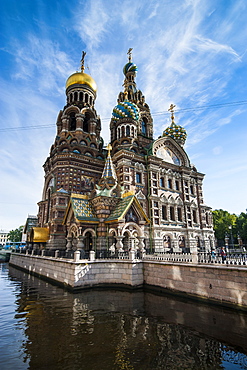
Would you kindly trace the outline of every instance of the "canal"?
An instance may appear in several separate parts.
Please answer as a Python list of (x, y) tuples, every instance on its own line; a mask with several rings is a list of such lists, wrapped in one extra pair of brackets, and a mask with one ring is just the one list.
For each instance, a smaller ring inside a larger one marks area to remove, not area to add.
[(0, 269), (0, 370), (20, 370), (24, 369), (39, 370), (134, 370), (179, 369), (183, 370), (200, 369), (247, 369), (247, 313), (239, 312), (177, 298), (140, 291), (133, 292), (114, 290), (89, 290), (74, 294), (2, 263)]

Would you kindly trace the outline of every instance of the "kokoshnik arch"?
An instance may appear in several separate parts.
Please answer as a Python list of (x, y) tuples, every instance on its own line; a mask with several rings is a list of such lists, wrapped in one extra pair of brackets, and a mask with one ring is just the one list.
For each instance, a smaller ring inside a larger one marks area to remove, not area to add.
[(93, 78), (84, 72), (84, 60), (86, 53), (82, 54), (81, 71), (74, 73), (67, 79), (66, 86), (67, 103), (59, 113), (57, 120), (57, 134), (44, 165), (45, 177), (42, 199), (38, 204), (39, 208), (36, 226), (28, 234), (28, 241), (49, 249), (107, 250), (112, 246), (121, 251), (130, 249), (137, 250), (152, 249), (153, 251), (194, 252), (201, 250), (209, 251), (214, 245), (211, 208), (204, 204), (202, 187), (204, 175), (192, 165), (183, 147), (187, 136), (185, 129), (175, 123), (174, 114), (174, 105), (170, 105), (171, 117), (171, 124), (158, 139), (153, 139), (153, 120), (149, 107), (141, 90), (137, 88), (135, 80), (138, 67), (132, 62), (132, 48), (128, 52), (128, 61), (123, 69), (124, 77), (124, 90), (119, 93), (116, 105), (113, 109), (110, 125), (110, 144), (104, 148), (101, 132), (101, 120), (94, 107), (96, 96), (97, 86)]

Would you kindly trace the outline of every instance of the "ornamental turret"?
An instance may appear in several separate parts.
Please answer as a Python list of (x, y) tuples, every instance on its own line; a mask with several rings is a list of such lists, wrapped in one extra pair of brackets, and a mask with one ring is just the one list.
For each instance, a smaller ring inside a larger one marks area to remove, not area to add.
[(187, 136), (187, 135), (186, 131), (182, 126), (175, 124), (174, 112), (174, 107), (175, 109), (176, 105), (171, 104), (169, 109), (167, 110), (171, 112), (171, 118), (172, 122), (170, 126), (164, 130), (163, 135), (163, 136), (167, 136), (172, 138), (181, 146), (183, 146), (186, 140)]
[(132, 61), (132, 47), (128, 51), (128, 63), (124, 66), (123, 71), (125, 77), (123, 85), (124, 91), (120, 92), (118, 96), (117, 103), (113, 110), (110, 126), (111, 134), (111, 143), (113, 147), (113, 154), (116, 150), (116, 147), (133, 151), (139, 154), (145, 154), (146, 149), (153, 139), (153, 121), (150, 112), (149, 107), (145, 102), (145, 98), (141, 90), (137, 90), (135, 79), (138, 68)]

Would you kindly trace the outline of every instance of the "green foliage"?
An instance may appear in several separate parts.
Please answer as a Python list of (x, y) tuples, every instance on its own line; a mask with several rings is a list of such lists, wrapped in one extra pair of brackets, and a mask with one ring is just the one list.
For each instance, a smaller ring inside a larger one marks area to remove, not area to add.
[(221, 209), (212, 211), (213, 217), (213, 221), (216, 240), (217, 239), (220, 245), (225, 243), (225, 239), (226, 233), (230, 238), (232, 232), (233, 240), (237, 245), (237, 240), (239, 234), (245, 244), (247, 241), (247, 213), (242, 213), (238, 216), (235, 214), (231, 214), (227, 211)]
[(242, 212), (237, 219), (237, 227), (239, 234), (242, 239), (242, 240), (247, 241), (247, 213)]
[(20, 227), (14, 230), (11, 230), (8, 235), (9, 239), (9, 241), (14, 242), (21, 242), (22, 238), (22, 234), (24, 226), (20, 226)]

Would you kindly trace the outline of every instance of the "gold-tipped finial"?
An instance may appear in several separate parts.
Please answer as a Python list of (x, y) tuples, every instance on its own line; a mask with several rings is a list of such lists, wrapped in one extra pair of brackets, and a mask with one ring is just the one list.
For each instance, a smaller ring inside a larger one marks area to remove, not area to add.
[(84, 60), (86, 55), (86, 52), (84, 51), (82, 51), (81, 66), (81, 72), (84, 73), (85, 68), (84, 64)]
[(171, 112), (171, 116), (172, 124), (175, 124), (174, 118), (175, 120), (174, 113), (174, 108), (177, 106), (173, 104), (171, 104), (168, 110), (169, 111)]
[(106, 148), (108, 151), (108, 156), (110, 156), (110, 151), (111, 153), (112, 147), (110, 143), (109, 143)]
[(127, 53), (129, 56), (129, 62), (133, 61), (132, 60), (132, 52), (133, 48), (129, 48), (128, 52)]

